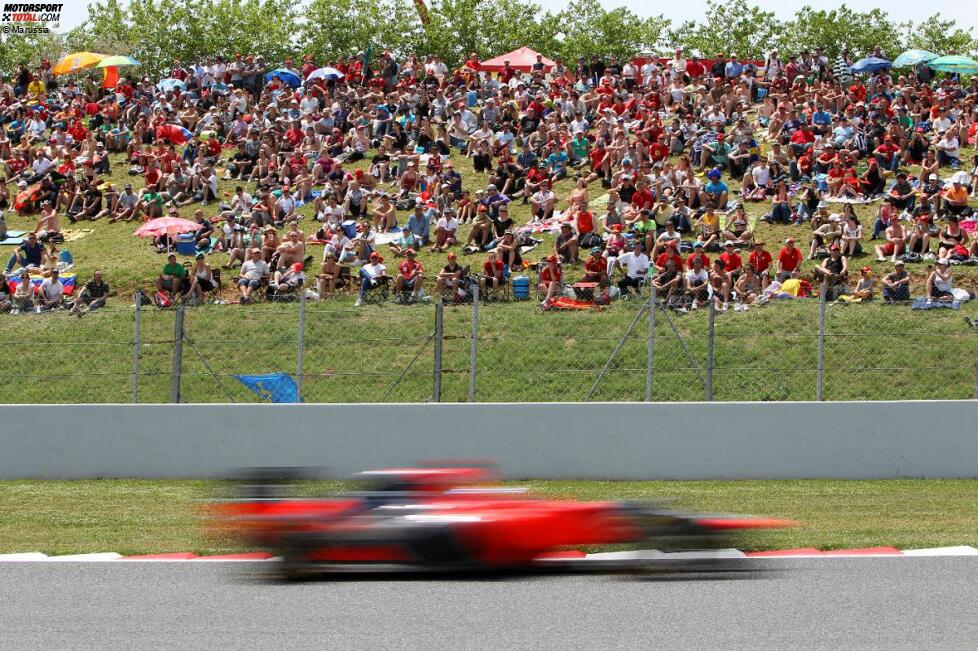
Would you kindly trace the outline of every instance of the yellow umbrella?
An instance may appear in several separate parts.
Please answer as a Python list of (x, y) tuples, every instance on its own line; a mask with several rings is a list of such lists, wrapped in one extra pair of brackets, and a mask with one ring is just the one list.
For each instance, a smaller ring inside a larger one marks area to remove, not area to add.
[(106, 55), (89, 52), (75, 52), (65, 56), (53, 67), (52, 72), (56, 75), (60, 75), (69, 74), (93, 67), (106, 57)]

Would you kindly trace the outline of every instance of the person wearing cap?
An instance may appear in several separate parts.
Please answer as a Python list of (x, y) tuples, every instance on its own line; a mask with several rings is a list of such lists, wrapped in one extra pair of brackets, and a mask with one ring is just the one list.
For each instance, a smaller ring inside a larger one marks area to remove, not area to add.
[(305, 280), (304, 270), (304, 266), (302, 262), (295, 262), (287, 266), (280, 266), (276, 270), (269, 284), (269, 289), (273, 291), (276, 296), (280, 296), (294, 294), (296, 290), (302, 286)]
[(943, 303), (949, 303), (955, 300), (953, 290), (953, 275), (950, 268), (950, 263), (948, 258), (940, 258), (926, 280), (927, 302), (930, 303), (935, 301)]
[(446, 263), (439, 272), (436, 278), (436, 291), (440, 296), (449, 291), (452, 300), (462, 297), (464, 283), (467, 270), (458, 263), (456, 254), (453, 252), (449, 252), (446, 257)]
[(905, 263), (901, 260), (897, 260), (894, 264), (894, 270), (882, 278), (882, 296), (885, 301), (890, 302), (908, 301), (911, 299), (910, 288), (911, 276), (905, 269)]
[(885, 261), (888, 256), (894, 260), (905, 252), (907, 240), (907, 236), (906, 231), (899, 219), (893, 219), (885, 231), (885, 243), (874, 247), (877, 261)]
[(841, 216), (837, 214), (831, 214), (826, 221), (812, 231), (812, 237), (808, 259), (811, 260), (815, 259), (818, 247), (824, 247), (828, 248), (840, 241), (843, 233), (841, 222)]
[(398, 295), (398, 300), (403, 294), (406, 299), (410, 293), (410, 300), (418, 300), (422, 288), (423, 278), (423, 264), (416, 259), (416, 251), (412, 248), (408, 248), (404, 251), (406, 259), (400, 262), (397, 268), (397, 274), (395, 278), (395, 290)]
[(724, 251), (717, 257), (723, 264), (723, 270), (727, 277), (727, 283), (732, 288), (743, 267), (743, 263), (742, 258), (735, 247), (735, 242), (727, 240), (724, 244)]
[(733, 150), (730, 144), (726, 140), (725, 133), (719, 133), (714, 142), (707, 142), (702, 145), (700, 160), (700, 172), (711, 166), (716, 166), (712, 169), (718, 169), (722, 170), (728, 166), (730, 154)]
[(872, 267), (864, 266), (860, 270), (860, 276), (852, 293), (839, 296), (839, 301), (844, 303), (861, 302), (865, 302), (871, 300), (874, 294), (875, 284)]
[(894, 143), (892, 136), (888, 134), (883, 137), (882, 141), (873, 152), (873, 156), (881, 168), (892, 172), (896, 172), (901, 163), (900, 154), (901, 149), (898, 144)]
[(556, 196), (552, 190), (549, 181), (542, 180), (537, 191), (528, 199), (531, 207), (531, 214), (534, 218), (541, 221), (551, 218), (553, 215), (556, 203)]
[(695, 226), (699, 229), (698, 238), (703, 244), (705, 249), (716, 248), (715, 244), (719, 241), (721, 231), (719, 215), (712, 206), (707, 206), (702, 216), (696, 221)]
[(369, 291), (387, 283), (389, 278), (381, 256), (378, 252), (374, 251), (369, 254), (369, 262), (359, 269), (360, 287), (358, 297), (355, 303), (355, 307), (360, 307)]
[(249, 250), (249, 258), (242, 265), (239, 271), (239, 277), (237, 283), (241, 298), (241, 302), (249, 302), (254, 291), (260, 287), (262, 282), (268, 275), (270, 271), (270, 267), (266, 261), (262, 259), (262, 250), (258, 248), (254, 247)]
[(584, 262), (584, 274), (581, 282), (596, 283), (601, 287), (609, 286), (608, 263), (600, 246), (591, 247), (590, 255)]
[(968, 189), (965, 184), (961, 173), (957, 173), (952, 176), (950, 187), (945, 188), (941, 196), (939, 206), (939, 215), (942, 216), (946, 215), (967, 216), (973, 212), (968, 203), (969, 199)]
[(544, 297), (541, 303), (544, 307), (553, 298), (561, 293), (563, 286), (563, 275), (559, 260), (556, 255), (550, 255), (545, 260), (539, 273), (538, 293)]
[(705, 207), (711, 207), (717, 210), (726, 210), (729, 191), (727, 185), (722, 182), (720, 172), (717, 168), (713, 168), (708, 174), (708, 182), (704, 184), (699, 196), (701, 204)]

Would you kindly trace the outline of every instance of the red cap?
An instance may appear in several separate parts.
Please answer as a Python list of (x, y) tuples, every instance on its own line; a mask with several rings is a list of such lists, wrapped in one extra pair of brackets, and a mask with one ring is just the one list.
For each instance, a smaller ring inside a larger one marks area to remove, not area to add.
[(558, 260), (556, 255), (550, 255), (546, 260), (551, 263), (556, 263)]
[(303, 269), (303, 263), (297, 262), (292, 265), (291, 264), (291, 269), (295, 272), (301, 272)]
[(374, 251), (375, 252), (371, 252), (370, 256), (369, 256), (371, 260), (378, 260), (380, 259), (380, 255), (378, 252)]

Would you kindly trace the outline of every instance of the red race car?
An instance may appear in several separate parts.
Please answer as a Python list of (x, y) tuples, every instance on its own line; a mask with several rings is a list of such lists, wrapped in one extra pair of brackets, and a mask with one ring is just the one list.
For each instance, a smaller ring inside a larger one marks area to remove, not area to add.
[[(219, 527), (232, 529), (246, 545), (263, 547), (281, 557), (279, 571), (288, 578), (312, 573), (419, 570), (426, 571), (519, 571), (552, 569), (609, 569), (609, 563), (582, 563), (584, 554), (567, 550), (576, 546), (638, 543), (662, 551), (718, 549), (730, 546), (729, 534), (737, 529), (785, 526), (787, 522), (768, 519), (684, 514), (633, 503), (532, 499), (524, 490), (491, 484), (492, 471), (478, 467), (438, 467), (379, 470), (361, 473), (361, 478), (370, 481), (369, 490), (322, 498), (299, 497), (288, 494), (281, 479), (285, 472), (278, 470), (256, 472), (245, 483), (245, 496), (218, 502), (213, 507)], [(651, 563), (634, 560), (612, 562), (614, 569), (638, 569)], [(696, 570), (708, 569), (703, 563), (697, 563)]]

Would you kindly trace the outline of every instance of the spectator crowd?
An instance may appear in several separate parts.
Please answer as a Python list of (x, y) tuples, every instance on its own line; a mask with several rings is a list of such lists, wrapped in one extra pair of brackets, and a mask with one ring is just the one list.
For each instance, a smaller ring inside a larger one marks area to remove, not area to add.
[[(937, 75), (925, 65), (855, 75), (852, 52), (831, 60), (820, 50), (768, 54), (764, 61), (743, 62), (733, 53), (720, 53), (708, 61), (678, 48), (667, 58), (508, 61), (490, 71), (473, 55), (455, 69), (436, 58), (397, 58), (389, 52), (326, 62), (313, 56), (273, 63), (245, 54), (188, 63), (174, 61), (164, 80), (125, 75), (109, 90), (88, 74), (54, 76), (49, 61), (32, 70), (23, 64), (0, 84), (0, 210), (36, 220), (34, 228), (16, 236), (0, 217), (0, 252), (6, 262), (0, 310), (19, 312), (65, 308), (80, 316), (105, 304), (111, 292), (100, 271), (70, 293), (61, 278), (74, 269), (64, 233), (101, 221), (140, 224), (167, 218), (181, 224), (156, 231), (149, 244), (165, 256), (151, 298), (164, 306), (177, 300), (243, 302), (304, 296), (325, 301), (349, 289), (361, 303), (390, 296), (408, 303), (434, 295), (464, 301), (477, 286), (485, 295), (501, 296), (520, 276), (546, 307), (627, 299), (652, 290), (666, 306), (682, 312), (709, 305), (732, 310), (824, 292), (839, 301), (908, 301), (916, 290), (934, 304), (968, 300), (974, 292), (954, 279), (953, 267), (978, 263), (974, 203), (978, 158), (972, 154), (978, 128), (978, 76)], [(780, 234), (777, 242), (763, 242), (763, 232)], [(862, 55), (890, 58), (878, 49)]]

